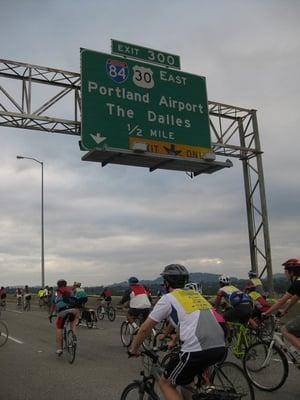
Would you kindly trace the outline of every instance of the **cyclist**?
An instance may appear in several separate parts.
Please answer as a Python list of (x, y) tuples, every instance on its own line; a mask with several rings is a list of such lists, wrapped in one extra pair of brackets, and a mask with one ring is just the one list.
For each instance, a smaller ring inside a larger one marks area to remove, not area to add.
[(270, 307), (269, 303), (266, 300), (257, 290), (256, 287), (253, 283), (249, 282), (246, 286), (245, 288), (245, 292), (249, 295), (252, 300), (254, 308), (252, 315), (254, 317), (261, 319), (261, 317), (262, 313), (266, 312)]
[(21, 306), (22, 303), (23, 291), (21, 288), (17, 288), (16, 290), (17, 306)]
[(129, 309), (127, 313), (127, 318), (130, 323), (133, 323), (139, 316), (143, 316), (142, 317), (143, 322), (148, 316), (150, 311), (151, 305), (150, 301), (148, 297), (148, 294), (144, 286), (140, 284), (138, 278), (134, 277), (131, 277), (128, 279), (129, 287), (124, 294), (120, 302), (122, 305), (129, 302)]
[(72, 288), (67, 287), (67, 282), (63, 279), (57, 280), (57, 290), (54, 297), (50, 310), (49, 320), (51, 322), (54, 311), (56, 311), (57, 315), (56, 326), (56, 353), (59, 357), (63, 352), (62, 348), (63, 342), (62, 331), (65, 323), (68, 316), (70, 317), (70, 326), (73, 333), (74, 337), (76, 337), (76, 323), (79, 316), (79, 310), (75, 306), (70, 304), (70, 298), (72, 294)]
[(6, 289), (2, 286), (0, 290), (0, 295), (1, 307), (4, 309), (6, 306)]
[[(295, 304), (296, 304), (300, 297), (300, 259), (290, 259), (283, 263), (286, 276), (289, 280), (291, 284), (286, 293), (270, 307), (267, 311), (262, 314), (266, 316), (273, 313), (281, 308), (285, 306), (282, 313), (283, 315), (287, 313), (290, 308)], [(289, 321), (286, 325), (282, 327), (282, 333), (284, 336), (298, 351), (295, 351), (295, 355), (297, 360), (299, 360), (299, 367), (300, 365), (300, 315), (293, 319)]]
[(202, 289), (201, 285), (197, 282), (187, 282), (189, 283), (185, 284), (184, 289), (189, 290), (193, 290), (202, 294)]
[(80, 308), (84, 307), (88, 300), (88, 296), (84, 289), (84, 288), (81, 287), (81, 283), (79, 282), (74, 282), (73, 287), (73, 291), (72, 295), (73, 295), (75, 299), (74, 300), (76, 303), (76, 308)]
[(170, 264), (164, 268), (162, 273), (168, 292), (166, 295), (162, 296), (153, 309), (146, 321), (142, 324), (129, 352), (132, 355), (138, 355), (139, 348), (144, 339), (154, 326), (165, 319), (170, 319), (171, 322), (179, 328), (179, 336), (182, 343), (181, 351), (171, 359), (162, 374), (159, 381), (160, 388), (166, 400), (182, 400), (182, 396), (176, 389), (177, 385), (183, 386), (191, 383), (196, 375), (201, 374), (205, 368), (222, 360), (225, 355), (225, 348), (224, 333), (217, 321), (212, 310), (212, 306), (205, 299), (201, 294), (190, 290), (184, 290), (184, 286), (188, 280), (189, 274), (187, 270), (183, 265), (177, 264)]
[(266, 294), (264, 290), (262, 280), (257, 277), (257, 273), (253, 271), (249, 271), (248, 275), (249, 279), (245, 286), (247, 286), (251, 284), (255, 287), (256, 291), (259, 293), (266, 299)]
[(112, 301), (112, 294), (111, 290), (107, 287), (104, 287), (102, 293), (100, 295), (101, 299), (102, 297), (104, 301), (106, 305), (107, 308), (111, 303)]
[(25, 285), (24, 292), (24, 296), (23, 294), (24, 300), (24, 305), (23, 303), (24, 310), (25, 308), (28, 312), (30, 309), (31, 293), (29, 289), (28, 285)]
[(167, 294), (167, 289), (164, 283), (162, 285), (161, 283), (157, 292), (157, 297), (159, 298), (166, 294)]
[(221, 275), (219, 278), (219, 282), (220, 288), (217, 293), (217, 296), (215, 302), (215, 306), (217, 310), (219, 309), (223, 298), (224, 299), (227, 307), (223, 314), (225, 321), (244, 323), (248, 321), (252, 313), (253, 309), (252, 301), (249, 296), (231, 284), (229, 276)]

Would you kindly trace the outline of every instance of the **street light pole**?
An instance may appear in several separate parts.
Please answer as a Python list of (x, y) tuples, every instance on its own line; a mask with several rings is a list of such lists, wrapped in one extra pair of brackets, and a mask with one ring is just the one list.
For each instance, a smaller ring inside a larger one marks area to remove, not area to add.
[(45, 286), (45, 272), (44, 251), (44, 166), (43, 162), (31, 157), (27, 157), (19, 155), (15, 157), (18, 159), (26, 159), (34, 161), (40, 164), (41, 166), (41, 283), (43, 289)]

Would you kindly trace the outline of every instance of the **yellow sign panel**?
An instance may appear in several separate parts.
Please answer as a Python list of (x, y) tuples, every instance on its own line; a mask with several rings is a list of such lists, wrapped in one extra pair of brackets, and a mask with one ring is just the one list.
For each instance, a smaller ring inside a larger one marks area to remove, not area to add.
[(167, 155), (171, 155), (179, 157), (192, 158), (201, 159), (206, 153), (211, 152), (210, 148), (201, 147), (185, 145), (168, 142), (149, 140), (141, 138), (135, 137), (129, 137), (129, 149), (133, 148), (134, 144), (147, 144), (147, 152), (162, 154)]
[(177, 289), (172, 292), (172, 294), (178, 301), (184, 309), (187, 314), (191, 313), (195, 311), (200, 310), (210, 309), (213, 307), (212, 306), (201, 294), (196, 292), (192, 290), (183, 290)]

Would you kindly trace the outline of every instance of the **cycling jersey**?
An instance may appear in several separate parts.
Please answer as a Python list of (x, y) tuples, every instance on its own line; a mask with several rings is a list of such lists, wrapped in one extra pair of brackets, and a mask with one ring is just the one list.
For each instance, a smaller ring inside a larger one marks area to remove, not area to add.
[(197, 352), (225, 346), (224, 337), (224, 332), (217, 321), (211, 306), (209, 302), (200, 294), (192, 290), (176, 289), (165, 295), (157, 302), (149, 316), (153, 321), (160, 322), (165, 319), (169, 319), (173, 325), (179, 326), (179, 334), (182, 345), (182, 352)]
[(233, 307), (235, 307), (241, 304), (251, 304), (251, 300), (249, 296), (237, 288), (232, 285), (225, 285), (219, 289), (217, 295), (216, 306), (218, 307), (220, 303), (222, 298), (224, 298), (227, 304)]
[(255, 291), (252, 291), (248, 293), (251, 298), (255, 307), (261, 312), (266, 312), (270, 307), (266, 300), (265, 299), (259, 292)]
[(57, 311), (60, 312), (69, 308), (70, 308), (68, 304), (66, 302), (65, 303), (63, 298), (65, 294), (66, 295), (70, 295), (72, 293), (72, 289), (68, 287), (61, 287), (63, 288), (58, 288), (54, 299), (54, 303), (56, 306)]
[(298, 277), (291, 285), (287, 291), (289, 294), (294, 295), (298, 295), (296, 296), (300, 297), (300, 277)]
[(123, 304), (128, 301), (129, 301), (129, 307), (135, 309), (146, 309), (151, 308), (151, 304), (148, 297), (147, 292), (143, 285), (139, 284), (134, 284), (129, 286), (129, 288), (124, 295), (121, 301), (121, 304)]
[(266, 295), (265, 290), (264, 292), (262, 281), (258, 278), (251, 278), (250, 281), (255, 287), (255, 290), (263, 296), (265, 297)]

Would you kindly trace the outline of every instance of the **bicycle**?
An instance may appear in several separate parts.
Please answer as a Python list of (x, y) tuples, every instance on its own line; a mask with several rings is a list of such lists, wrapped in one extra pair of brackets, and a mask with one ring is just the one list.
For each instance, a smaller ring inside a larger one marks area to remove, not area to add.
[[(239, 399), (251, 400), (255, 400), (253, 388), (241, 367), (231, 362), (225, 362), (217, 364), (209, 368), (205, 372), (205, 379), (200, 378), (196, 378), (194, 384), (182, 388), (182, 393), (185, 398), (189, 397), (195, 400), (207, 399), (208, 400), (220, 399), (225, 400), (241, 400)], [(140, 372), (141, 380), (135, 380), (124, 388), (120, 400), (138, 399), (157, 400), (161, 400), (156, 390), (155, 386), (161, 374), (162, 370), (157, 352), (145, 350), (141, 352), (143, 363), (143, 370)]]
[(17, 304), (17, 309), (20, 310), (22, 309), (22, 296), (18, 295), (20, 296), (17, 296), (17, 303), (16, 306)]
[[(133, 323), (129, 322), (126, 318), (126, 320), (122, 322), (120, 330), (120, 335), (123, 346), (128, 348), (132, 343), (134, 335), (137, 334), (140, 325), (144, 322), (144, 318), (142, 314), (140, 314), (135, 320)], [(156, 329), (155, 331), (154, 327), (144, 340), (142, 345), (144, 349), (151, 349), (153, 346), (154, 338), (156, 335)]]
[(64, 325), (63, 332), (63, 350), (66, 350), (67, 358), (68, 361), (71, 365), (75, 360), (77, 345), (77, 339), (70, 327), (70, 322), (71, 322), (70, 318), (70, 314), (68, 314)]
[(26, 311), (30, 311), (31, 309), (31, 296), (26, 297), (24, 299), (23, 310)]
[(7, 341), (8, 339), (8, 329), (6, 325), (3, 321), (0, 320), (0, 347), (4, 345)]
[(229, 329), (229, 333), (227, 339), (227, 344), (230, 349), (236, 358), (241, 359), (244, 357), (246, 349), (254, 342), (258, 339), (255, 331), (250, 329), (245, 325), (241, 323), (235, 322), (227, 322), (228, 327)]
[(5, 299), (1, 299), (0, 302), (0, 314), (1, 316), (1, 312), (6, 310), (6, 299), (4, 298)]
[(84, 321), (85, 322), (88, 329), (93, 329), (91, 328), (96, 327), (97, 320), (96, 313), (93, 309), (89, 309), (84, 308), (80, 309), (80, 311), (79, 320), (78, 318), (77, 326)]
[[(67, 359), (70, 364), (72, 364), (75, 360), (76, 353), (77, 347), (77, 339), (76, 335), (74, 335), (72, 330), (70, 327), (70, 322), (72, 322), (70, 318), (74, 316), (68, 313), (64, 324), (62, 336), (63, 342), (63, 349), (66, 353)], [(52, 322), (52, 318), (57, 316), (56, 315), (52, 315), (48, 317), (51, 324)]]
[[(114, 307), (109, 303), (104, 304), (106, 305), (101, 304), (97, 307), (96, 311), (97, 317), (100, 321), (101, 320), (103, 319), (106, 314), (108, 318), (112, 323), (115, 320), (116, 316), (116, 311)], [(100, 300), (101, 302), (101, 299)]]
[(253, 385), (262, 390), (271, 392), (280, 388), (285, 382), (289, 373), (289, 361), (296, 365), (297, 361), (291, 350), (291, 345), (284, 340), (283, 336), (277, 326), (277, 329), (274, 333), (271, 339), (252, 344), (246, 351), (243, 361), (243, 366), (246, 373)]

